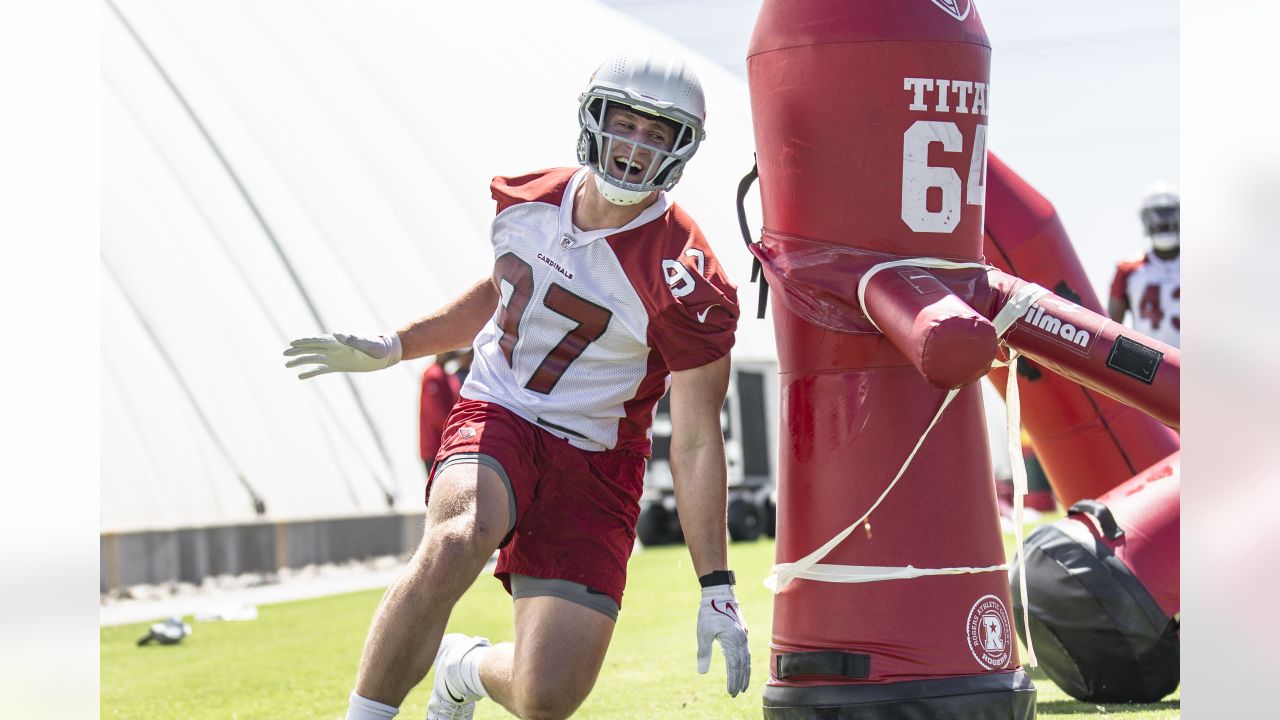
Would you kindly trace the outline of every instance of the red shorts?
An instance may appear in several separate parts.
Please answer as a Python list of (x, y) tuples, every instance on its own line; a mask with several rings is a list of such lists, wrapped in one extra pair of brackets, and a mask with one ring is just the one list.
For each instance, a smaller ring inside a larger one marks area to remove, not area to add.
[[(504, 469), (515, 497), (516, 519), (513, 532), (500, 551), (495, 573), (510, 593), (510, 574), (577, 582), (611, 597), (621, 606), (628, 560), (633, 548), (645, 467), (644, 457), (626, 449), (592, 452), (577, 448), (497, 404), (461, 398), (454, 407), (446, 423), (436, 461), (437, 468), (452, 454), (477, 453), (494, 458)], [(426, 487), (428, 500), (434, 472)]]

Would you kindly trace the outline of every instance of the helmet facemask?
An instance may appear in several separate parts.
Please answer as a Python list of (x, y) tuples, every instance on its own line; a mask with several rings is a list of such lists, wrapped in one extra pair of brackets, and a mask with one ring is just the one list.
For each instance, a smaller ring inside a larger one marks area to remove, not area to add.
[[(655, 103), (629, 96), (621, 92), (596, 86), (582, 95), (579, 112), (581, 130), (577, 149), (579, 162), (590, 166), (597, 179), (597, 184), (611, 202), (618, 204), (635, 204), (655, 190), (669, 190), (679, 181), (686, 162), (695, 153), (703, 135), (700, 119), (674, 107), (662, 107)], [(665, 120), (674, 135), (670, 150), (605, 131), (605, 118), (610, 108), (620, 106), (641, 115)], [(609, 165), (614, 162), (615, 150), (629, 146), (625, 164), (629, 168), (639, 153), (647, 152), (650, 159), (641, 178), (634, 180), (615, 177), (609, 173)], [(609, 192), (615, 188), (621, 192)]]
[(1139, 214), (1145, 233), (1156, 251), (1168, 253), (1178, 251), (1180, 243), (1180, 199), (1176, 191), (1165, 183), (1157, 183), (1146, 190), (1140, 206)]
[(1154, 249), (1167, 252), (1178, 249), (1180, 244), (1180, 207), (1174, 203), (1143, 208), (1141, 216), (1145, 232), (1150, 239)]

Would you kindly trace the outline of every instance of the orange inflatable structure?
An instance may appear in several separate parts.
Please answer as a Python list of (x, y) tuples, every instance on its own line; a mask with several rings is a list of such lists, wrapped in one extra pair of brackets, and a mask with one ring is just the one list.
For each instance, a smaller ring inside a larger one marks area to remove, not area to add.
[[(1179, 448), (1178, 434), (1143, 412), (1039, 367), (1033, 360), (1020, 363), (1022, 420), (1055, 495), (1065, 508), (1082, 499), (1096, 498)], [(1105, 312), (1051, 203), (994, 154), (989, 152), (984, 248), (986, 261), (1012, 275), (1050, 289), (1058, 295), (1100, 315)], [(991, 380), (999, 391), (1004, 393), (1007, 369), (993, 370)]]

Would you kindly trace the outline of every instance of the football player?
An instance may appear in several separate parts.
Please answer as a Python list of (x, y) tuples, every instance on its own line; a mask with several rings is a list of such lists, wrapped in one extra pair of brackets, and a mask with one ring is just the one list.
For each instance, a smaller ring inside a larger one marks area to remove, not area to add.
[[(606, 59), (579, 98), (578, 166), (493, 179), (490, 189), (498, 207), (491, 229), (494, 271), (441, 310), (381, 337), (328, 335), (291, 342), (289, 367), (307, 366), (300, 377), (384, 369), (398, 362), (473, 344), (473, 366), (447, 423), (428, 484), (424, 537), (401, 577), (387, 590), (368, 634), (347, 719), (393, 718), (406, 694), (436, 666), (428, 718), (471, 718), (476, 701), (487, 696), (523, 718), (568, 718), (589, 693), (600, 670), (623, 598), (627, 561), (632, 551), (654, 406), (670, 386), (672, 429), (670, 460), (684, 533), (701, 590), (697, 624), (698, 672), (708, 672), (713, 640), (719, 641), (727, 666), (727, 690), (733, 697), (748, 687), (750, 668), (747, 633), (734, 593), (726, 546), (726, 469), (720, 415), (729, 377), (729, 355), (739, 314), (735, 291), (695, 222), (667, 196), (704, 139), (704, 94), (695, 74), (682, 62), (640, 53)], [(454, 605), (499, 548), (495, 573), (514, 599), (515, 642), (492, 644), (485, 638), (442, 633)]]
[(1158, 184), (1147, 191), (1141, 203), (1139, 215), (1151, 248), (1141, 258), (1119, 262), (1111, 287), (1108, 309), (1112, 320), (1122, 323), (1127, 312), (1132, 316), (1132, 328), (1174, 347), (1180, 346), (1180, 202), (1178, 193), (1165, 184)]
[(429, 477), (439, 449), (445, 423), (459, 396), (461, 384), (469, 370), (472, 355), (470, 347), (463, 349), (446, 352), (436, 356), (433, 363), (426, 368), (421, 379), (419, 405), (419, 439), (420, 455)]

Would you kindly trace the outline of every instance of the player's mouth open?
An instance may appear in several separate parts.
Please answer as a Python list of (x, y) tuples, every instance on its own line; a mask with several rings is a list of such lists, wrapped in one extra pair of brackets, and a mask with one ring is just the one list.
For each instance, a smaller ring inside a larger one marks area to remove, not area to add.
[(642, 177), (645, 169), (643, 165), (633, 161), (628, 163), (627, 158), (623, 156), (615, 156), (613, 160), (616, 169), (625, 177), (629, 175), (634, 175)]

